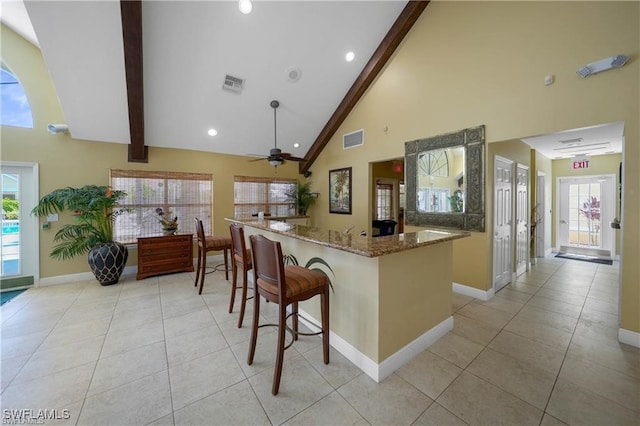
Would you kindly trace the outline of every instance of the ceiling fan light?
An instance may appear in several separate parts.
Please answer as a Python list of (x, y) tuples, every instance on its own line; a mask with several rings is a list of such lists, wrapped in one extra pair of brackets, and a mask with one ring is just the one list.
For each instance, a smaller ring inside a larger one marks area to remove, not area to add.
[(275, 158), (273, 159), (269, 159), (269, 164), (275, 167), (277, 167), (283, 164), (283, 159), (279, 158)]

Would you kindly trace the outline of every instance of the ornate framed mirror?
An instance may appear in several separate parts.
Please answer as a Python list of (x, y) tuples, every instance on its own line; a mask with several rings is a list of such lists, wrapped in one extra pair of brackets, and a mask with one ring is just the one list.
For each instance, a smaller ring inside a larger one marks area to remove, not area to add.
[(485, 127), (481, 126), (465, 129), (452, 133), (411, 141), (405, 143), (406, 198), (405, 224), (417, 226), (436, 226), (484, 232), (485, 228), (484, 194), (485, 180)]

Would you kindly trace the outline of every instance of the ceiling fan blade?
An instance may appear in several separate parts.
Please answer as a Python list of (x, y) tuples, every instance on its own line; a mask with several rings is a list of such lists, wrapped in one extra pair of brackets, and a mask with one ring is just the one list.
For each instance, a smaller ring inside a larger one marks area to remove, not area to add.
[(285, 159), (287, 160), (294, 161), (299, 161), (297, 162), (305, 161), (304, 158), (296, 157), (288, 153), (281, 153), (280, 156)]
[(262, 158), (251, 159), (253, 160), (248, 160), (249, 162), (253, 162), (258, 161), (267, 160), (267, 157), (260, 157)]

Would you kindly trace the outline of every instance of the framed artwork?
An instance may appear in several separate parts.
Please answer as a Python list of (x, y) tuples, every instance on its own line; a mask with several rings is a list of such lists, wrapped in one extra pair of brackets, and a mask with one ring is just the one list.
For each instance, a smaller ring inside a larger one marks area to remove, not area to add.
[(352, 167), (329, 170), (329, 213), (344, 214), (352, 214), (352, 199), (351, 195), (352, 185)]

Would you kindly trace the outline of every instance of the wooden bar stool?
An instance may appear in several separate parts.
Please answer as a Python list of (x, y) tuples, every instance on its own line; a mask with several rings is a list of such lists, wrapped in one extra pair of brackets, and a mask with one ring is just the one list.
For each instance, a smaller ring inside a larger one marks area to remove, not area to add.
[[(232, 245), (232, 292), (229, 310), (230, 314), (233, 310), (235, 296), (235, 292), (237, 288), (242, 288), (241, 308), (238, 323), (238, 328), (242, 327), (247, 297), (247, 279), (248, 271), (252, 269), (252, 256), (251, 251), (246, 248), (246, 245), (243, 226), (235, 223), (230, 223), (230, 230)], [(242, 286), (238, 287), (237, 285), (238, 265), (242, 268), (243, 277)]]
[[(295, 265), (284, 266), (283, 257), (280, 243), (269, 239), (261, 235), (251, 235), (250, 241), (253, 258), (254, 282), (254, 312), (251, 339), (247, 363), (252, 364), (255, 352), (259, 324), (260, 302), (260, 296), (265, 297), (268, 301), (277, 303), (279, 312), (278, 331), (278, 342), (272, 390), (273, 396), (278, 394), (283, 364), (284, 350), (291, 346), (292, 342), (285, 347), (285, 331), (290, 331), (293, 335), (293, 341), (297, 340), (298, 335), (313, 335), (322, 334), (323, 354), (323, 360), (325, 364), (329, 364), (329, 278), (321, 273)], [(306, 300), (319, 294), (321, 298), (321, 330), (317, 333), (298, 333), (298, 302)], [(292, 328), (287, 327), (286, 321), (288, 317), (286, 311), (287, 305), (292, 305)]]
[[(201, 294), (203, 287), (205, 274), (207, 253), (213, 251), (224, 251), (224, 262), (225, 278), (229, 280), (228, 271), (228, 252), (231, 248), (231, 237), (211, 236), (205, 236), (203, 222), (197, 218), (195, 219), (198, 247), (198, 255), (196, 276), (194, 286), (198, 286), (198, 280), (199, 282), (199, 294)], [(218, 270), (216, 266), (213, 270)]]

